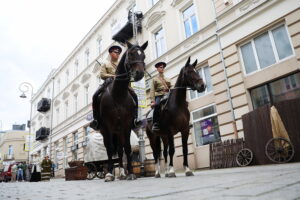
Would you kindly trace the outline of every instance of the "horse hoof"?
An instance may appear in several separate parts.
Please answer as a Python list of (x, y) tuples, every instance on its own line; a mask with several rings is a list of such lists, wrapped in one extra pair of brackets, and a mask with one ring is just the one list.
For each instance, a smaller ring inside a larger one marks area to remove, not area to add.
[(170, 175), (167, 173), (165, 173), (165, 177), (168, 177)]
[(176, 176), (175, 172), (171, 172), (173, 173), (168, 173), (168, 176), (167, 177), (173, 178), (171, 177), (176, 177)]
[(158, 172), (156, 175), (155, 173), (155, 178), (161, 178), (161, 176)]
[(127, 180), (136, 180), (137, 179), (135, 175), (136, 174), (131, 174), (127, 176)]
[(194, 176), (193, 172), (191, 171), (189, 171), (185, 173), (187, 177), (188, 176)]
[(105, 177), (105, 182), (109, 182), (114, 181), (115, 177), (113, 175), (109, 174), (108, 173)]

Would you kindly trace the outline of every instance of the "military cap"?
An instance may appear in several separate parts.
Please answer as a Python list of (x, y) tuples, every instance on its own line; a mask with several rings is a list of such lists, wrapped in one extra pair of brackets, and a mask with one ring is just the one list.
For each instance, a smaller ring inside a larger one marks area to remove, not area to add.
[(162, 65), (163, 65), (163, 68), (165, 68), (167, 64), (164, 62), (159, 62), (155, 64), (156, 69), (157, 68)]
[(110, 47), (108, 51), (110, 53), (115, 50), (117, 50), (120, 54), (122, 52), (122, 48), (120, 46), (114, 45)]

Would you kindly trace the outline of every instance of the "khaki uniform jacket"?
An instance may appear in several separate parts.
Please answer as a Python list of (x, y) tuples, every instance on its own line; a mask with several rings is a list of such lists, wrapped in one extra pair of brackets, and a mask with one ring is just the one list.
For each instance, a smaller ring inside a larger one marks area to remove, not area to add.
[(100, 78), (104, 80), (106, 80), (108, 78), (114, 77), (116, 70), (118, 64), (119, 64), (118, 60), (117, 62), (106, 61), (108, 62), (106, 62), (101, 65), (100, 74)]
[[(171, 88), (171, 80), (165, 77), (163, 76), (165, 75), (159, 75), (154, 78), (153, 78), (150, 90), (150, 98), (152, 102), (155, 101), (155, 96), (158, 96), (166, 94), (168, 91), (166, 90)], [(160, 76), (164, 81), (165, 79), (166, 84), (168, 87), (167, 89), (159, 77)]]

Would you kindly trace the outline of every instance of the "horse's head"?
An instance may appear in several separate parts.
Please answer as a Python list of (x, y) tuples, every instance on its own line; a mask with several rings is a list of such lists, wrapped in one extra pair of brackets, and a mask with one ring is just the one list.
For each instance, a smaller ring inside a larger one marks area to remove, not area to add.
[(137, 81), (141, 80), (144, 76), (145, 64), (144, 59), (145, 61), (145, 56), (144, 51), (148, 45), (148, 41), (141, 46), (131, 44), (130, 42), (126, 42), (128, 47), (126, 61), (125, 65), (130, 76), (133, 81)]
[(206, 87), (206, 86), (203, 80), (200, 76), (198, 72), (197, 72), (195, 68), (197, 64), (197, 58), (196, 61), (192, 64), (190, 64), (190, 57), (189, 57), (185, 65), (182, 69), (184, 82), (186, 87), (190, 87), (193, 90), (197, 90), (199, 93), (204, 91)]

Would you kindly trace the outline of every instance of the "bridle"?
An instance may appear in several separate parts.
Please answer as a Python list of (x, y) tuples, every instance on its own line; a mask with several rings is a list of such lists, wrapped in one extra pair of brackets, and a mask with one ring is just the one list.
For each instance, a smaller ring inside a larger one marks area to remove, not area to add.
[[(127, 72), (120, 74), (119, 74), (115, 76), (115, 80), (121, 80), (125, 81), (130, 80), (128, 81), (133, 82), (135, 81), (130, 79), (132, 78), (131, 75), (131, 66), (135, 64), (140, 63), (144, 65), (145, 65), (144, 61), (138, 60), (129, 60), (129, 52), (130, 50), (136, 48), (134, 47), (131, 48), (126, 51), (126, 55), (124, 64), (125, 70)], [(140, 51), (140, 48), (139, 49)]]

